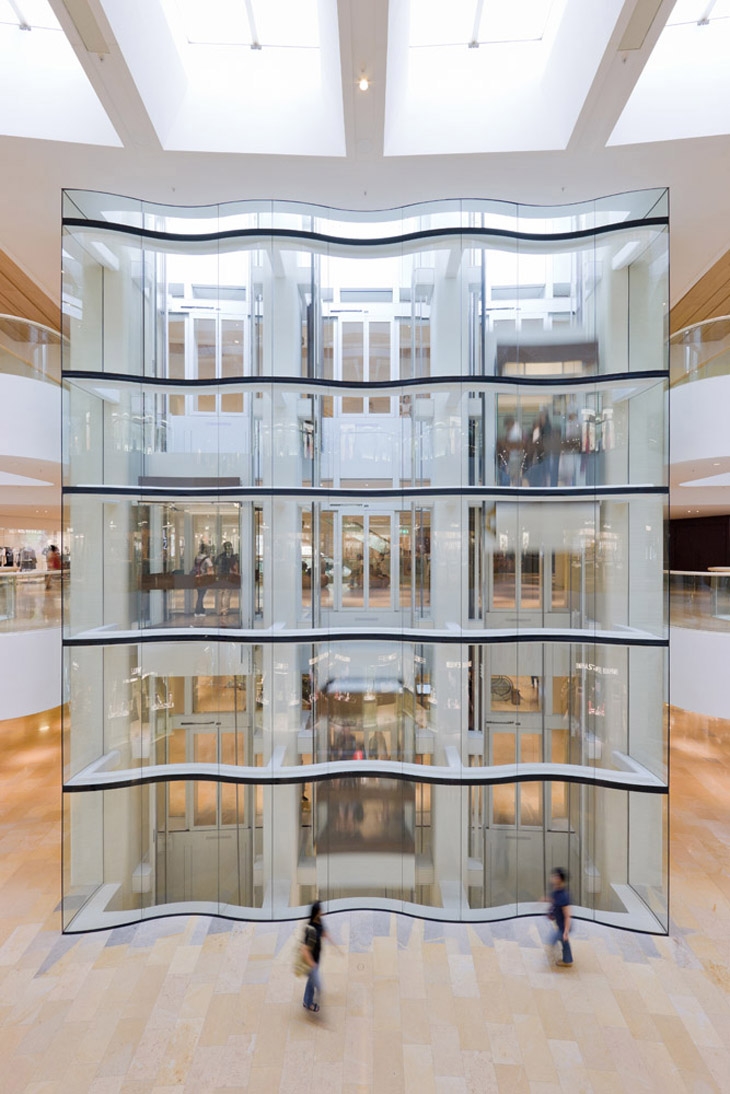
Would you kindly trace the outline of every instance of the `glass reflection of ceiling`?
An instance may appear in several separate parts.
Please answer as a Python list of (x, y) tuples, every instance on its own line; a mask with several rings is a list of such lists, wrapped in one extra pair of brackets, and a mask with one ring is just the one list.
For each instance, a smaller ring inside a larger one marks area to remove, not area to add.
[(609, 140), (608, 145), (641, 143), (728, 134), (730, 129), (730, 0), (678, 0), (640, 76)]
[(0, 0), (0, 135), (113, 146), (120, 146), (121, 142), (72, 47), (46, 0)]

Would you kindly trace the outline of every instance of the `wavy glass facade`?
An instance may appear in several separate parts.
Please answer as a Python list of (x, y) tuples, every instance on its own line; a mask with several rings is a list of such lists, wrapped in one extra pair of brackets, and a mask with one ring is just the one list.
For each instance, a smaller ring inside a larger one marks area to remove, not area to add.
[(666, 467), (668, 217), (666, 192), (651, 190), (553, 210), (486, 201), (436, 202), (389, 212), (358, 213), (287, 203), (250, 202), (196, 209), (171, 208), (97, 193), (64, 194), (63, 301), (69, 347), (65, 355), (64, 521), (71, 561), (63, 646), (71, 712), (64, 729), (64, 928), (74, 932), (189, 911), (249, 919), (292, 918), (318, 896), (332, 909), (383, 908), (435, 919), (476, 921), (536, 913), (552, 866), (568, 868), (577, 916), (646, 931), (667, 930), (667, 629), (663, 586)]

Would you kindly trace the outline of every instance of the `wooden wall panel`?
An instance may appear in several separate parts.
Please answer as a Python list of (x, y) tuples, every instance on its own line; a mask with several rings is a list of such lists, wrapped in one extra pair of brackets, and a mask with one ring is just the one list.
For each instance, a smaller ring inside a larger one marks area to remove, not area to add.
[(672, 333), (689, 325), (722, 315), (730, 315), (730, 250), (677, 302), (671, 311), (670, 318), (670, 326)]
[(0, 250), (0, 312), (14, 315), (49, 326), (56, 330), (60, 330), (60, 316), (58, 307), (35, 282), (22, 271), (12, 259)]

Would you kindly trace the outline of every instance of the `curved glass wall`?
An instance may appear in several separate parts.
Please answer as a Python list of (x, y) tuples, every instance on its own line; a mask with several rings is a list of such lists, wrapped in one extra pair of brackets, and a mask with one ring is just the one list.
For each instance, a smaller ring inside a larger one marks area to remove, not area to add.
[(287, 203), (245, 202), (200, 210), (164, 207), (101, 194), (67, 192), (64, 202), (65, 399), (64, 516), (74, 560), (63, 641), (72, 712), (64, 730), (64, 927), (75, 931), (190, 910), (241, 918), (297, 917), (316, 895), (335, 908), (389, 908), (440, 919), (475, 921), (536, 913), (552, 866), (568, 868), (577, 915), (651, 932), (667, 929), (666, 595), (663, 586), (666, 465), (668, 223), (665, 192), (646, 191), (558, 209), (451, 200), (369, 215)]

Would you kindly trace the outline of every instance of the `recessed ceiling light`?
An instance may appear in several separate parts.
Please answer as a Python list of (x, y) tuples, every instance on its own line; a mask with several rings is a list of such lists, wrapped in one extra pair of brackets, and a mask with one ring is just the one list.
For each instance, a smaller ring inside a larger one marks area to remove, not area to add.
[(361, 91), (366, 92), (369, 88), (369, 82), (368, 78), (364, 75), (362, 75), (359, 81), (358, 86)]

